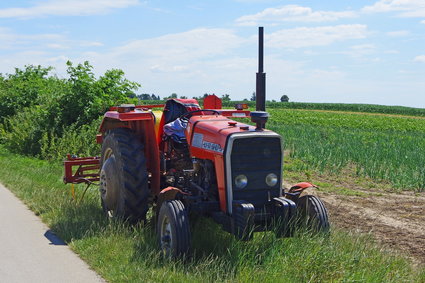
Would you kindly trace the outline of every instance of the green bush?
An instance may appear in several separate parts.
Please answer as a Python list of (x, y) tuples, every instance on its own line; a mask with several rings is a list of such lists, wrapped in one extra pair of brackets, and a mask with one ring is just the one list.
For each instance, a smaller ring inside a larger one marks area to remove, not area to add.
[(95, 138), (101, 117), (110, 106), (133, 101), (129, 97), (135, 97), (135, 91), (140, 85), (125, 78), (122, 70), (115, 69), (106, 71), (104, 75), (96, 78), (93, 72), (93, 67), (87, 62), (73, 66), (72, 62), (67, 62), (69, 79), (60, 79), (50, 73), (52, 68), (26, 66), (24, 70), (16, 69), (14, 74), (0, 75), (0, 141), (12, 152), (49, 159), (62, 159), (66, 153), (87, 154), (91, 155), (97, 153), (98, 147), (95, 142)]
[(77, 128), (75, 124), (67, 128), (60, 137), (51, 132), (44, 132), (41, 141), (41, 150), (40, 157), (43, 159), (49, 159), (60, 160), (64, 158), (67, 154), (71, 154), (79, 156), (95, 156), (100, 154), (100, 147), (96, 142), (96, 137), (102, 117), (101, 117), (88, 124)]

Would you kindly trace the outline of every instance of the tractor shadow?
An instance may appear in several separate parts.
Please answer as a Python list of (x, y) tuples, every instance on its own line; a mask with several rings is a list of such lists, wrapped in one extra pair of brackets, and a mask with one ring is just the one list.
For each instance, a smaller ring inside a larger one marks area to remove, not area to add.
[(49, 229), (44, 233), (44, 237), (48, 240), (50, 241), (49, 245), (61, 246), (65, 246), (67, 245), (61, 238), (56, 235), (56, 233)]

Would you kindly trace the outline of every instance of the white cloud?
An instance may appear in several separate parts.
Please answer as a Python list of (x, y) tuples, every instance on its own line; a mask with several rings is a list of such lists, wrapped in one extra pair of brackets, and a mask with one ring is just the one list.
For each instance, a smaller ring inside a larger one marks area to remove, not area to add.
[(0, 9), (0, 18), (34, 18), (48, 16), (80, 16), (106, 13), (113, 9), (130, 7), (139, 4), (139, 0), (64, 0), (60, 1), (52, 0), (47, 1), (39, 1), (33, 6), (25, 8), (10, 8)]
[(342, 54), (345, 54), (355, 58), (361, 58), (371, 54), (375, 53), (376, 50), (376, 46), (372, 44), (362, 44), (358, 45), (355, 45), (350, 47), (348, 51), (339, 52)]
[(420, 22), (423, 24), (425, 24), (425, 20), (424, 20)]
[(39, 34), (35, 35), (23, 34), (19, 34), (13, 33), (13, 31), (9, 29), (0, 27), (0, 43), (1, 41), (0, 49), (16, 49), (18, 48), (22, 49), (29, 48), (33, 49), (37, 46), (43, 43), (49, 48), (54, 48), (59, 46), (60, 42), (64, 41), (66, 39), (62, 35), (58, 34)]
[(381, 0), (370, 6), (366, 6), (361, 10), (364, 12), (370, 13), (393, 12), (400, 12), (399, 15), (401, 17), (425, 17), (425, 1), (421, 0)]
[(386, 54), (397, 54), (401, 53), (397, 50), (387, 50), (383, 52)]
[(410, 34), (410, 31), (404, 30), (398, 30), (400, 31), (395, 31), (387, 32), (386, 34), (391, 37), (401, 37), (406, 36)]
[(52, 43), (45, 45), (49, 48), (54, 49), (67, 49), (68, 47), (64, 45), (56, 43)]
[(425, 55), (418, 55), (420, 56), (416, 56), (414, 59), (415, 62), (425, 63)]
[(315, 46), (326, 46), (338, 41), (367, 38), (367, 25), (355, 24), (352, 25), (347, 25), (325, 26), (308, 28), (310, 27), (302, 27), (291, 29), (286, 29), (275, 32), (266, 37), (268, 45), (272, 47), (295, 48), (299, 48)]
[(104, 46), (104, 44), (100, 42), (92, 41), (94, 42), (82, 42), (80, 45), (84, 47), (99, 47)]
[(150, 58), (151, 57), (161, 58), (169, 62), (186, 62), (190, 60), (212, 57), (218, 55), (224, 54), (232, 49), (240, 46), (240, 45), (247, 40), (236, 36), (233, 30), (225, 29), (215, 29), (199, 28), (185, 32), (165, 35), (160, 37), (140, 40), (134, 40), (123, 46), (116, 48), (114, 52), (115, 56), (127, 56), (131, 54), (134, 56)]
[(330, 80), (330, 81), (343, 79), (346, 75), (345, 73), (339, 70), (330, 70), (316, 69), (312, 71), (311, 76), (313, 78), (321, 81), (326, 80)]
[(85, 50), (95, 49), (104, 45), (100, 42), (92, 41), (72, 40), (61, 34), (23, 34), (15, 33), (9, 29), (0, 27), (0, 50), (11, 50), (19, 52), (34, 51), (40, 50), (44, 51), (49, 48), (49, 51), (54, 53), (63, 50), (68, 50), (87, 49)]
[(250, 15), (246, 15), (241, 17), (236, 20), (237, 24), (245, 26), (254, 26), (265, 23), (274, 24), (282, 22), (323, 22), (334, 21), (338, 20), (342, 18), (351, 18), (356, 16), (356, 13), (352, 11), (344, 11), (340, 12), (330, 11), (314, 11), (309, 7), (304, 7), (296, 5), (287, 5), (282, 7), (274, 8), (268, 8), (256, 14)]

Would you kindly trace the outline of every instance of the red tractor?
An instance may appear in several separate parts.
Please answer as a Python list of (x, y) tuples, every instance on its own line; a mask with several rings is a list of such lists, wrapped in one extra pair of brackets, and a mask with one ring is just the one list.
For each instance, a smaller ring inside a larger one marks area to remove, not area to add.
[[(124, 105), (112, 108), (104, 115), (97, 141), (102, 144), (101, 158), (69, 158), (65, 162), (65, 182), (74, 183), (100, 181), (100, 192), (102, 208), (108, 217), (124, 219), (131, 222), (144, 220), (150, 207), (154, 208), (158, 242), (165, 255), (174, 257), (188, 254), (191, 244), (190, 215), (200, 215), (211, 217), (227, 231), (244, 240), (250, 239), (253, 232), (273, 229), (277, 236), (291, 236), (294, 227), (302, 221), (315, 230), (329, 230), (327, 211), (320, 199), (311, 195), (300, 196), (303, 190), (314, 185), (300, 182), (285, 193), (282, 187), (282, 175), (283, 153), (281, 135), (264, 128), (269, 114), (263, 111), (248, 111), (241, 105), (237, 105), (235, 110), (221, 109), (221, 101), (215, 95), (204, 99), (203, 110), (195, 99), (169, 99), (163, 107), (162, 114), (151, 110), (159, 105), (142, 106)], [(265, 75), (263, 71), (263, 33), (260, 27), (260, 66), (257, 75), (257, 110), (264, 110), (265, 100)], [(250, 117), (255, 126), (235, 121), (231, 117)], [(88, 173), (99, 168), (100, 172)], [(71, 169), (78, 165), (76, 172)]]

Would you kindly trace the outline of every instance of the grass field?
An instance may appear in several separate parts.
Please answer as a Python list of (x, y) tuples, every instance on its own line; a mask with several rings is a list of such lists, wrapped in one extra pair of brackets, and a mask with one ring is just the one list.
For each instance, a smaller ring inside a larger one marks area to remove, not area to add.
[[(62, 166), (60, 162), (49, 162), (10, 153), (0, 145), (0, 181), (13, 191), (63, 239), (94, 269), (110, 282), (335, 282), (425, 282), (425, 268), (412, 265), (410, 261), (381, 247), (369, 236), (355, 234), (334, 228), (329, 236), (321, 235), (313, 236), (301, 231), (296, 237), (288, 239), (276, 239), (273, 233), (257, 233), (252, 242), (239, 242), (210, 220), (203, 220), (193, 223), (194, 256), (186, 261), (170, 261), (162, 259), (157, 249), (155, 237), (150, 220), (146, 225), (130, 226), (105, 219), (101, 212), (97, 188), (92, 188), (82, 202), (78, 204), (71, 198), (68, 187), (62, 183)], [(342, 112), (336, 112), (332, 109), (321, 110), (270, 108), (271, 118), (266, 126), (283, 135), (285, 148), (288, 155), (285, 161), (286, 175), (291, 178), (298, 176), (309, 177), (310, 172), (322, 172), (336, 176), (342, 172), (351, 174), (363, 180), (372, 179), (375, 185), (381, 181), (386, 187), (421, 191), (425, 190), (425, 168), (419, 165), (425, 163), (425, 144), (425, 118), (406, 113), (376, 114)], [(326, 191), (331, 192), (331, 184), (320, 183)], [(346, 188), (345, 194), (359, 193)], [(81, 193), (81, 186), (76, 189)]]
[(0, 180), (18, 196), (85, 260), (109, 282), (259, 282), (320, 282), (338, 281), (353, 282), (421, 282), (425, 280), (425, 270), (414, 268), (407, 260), (382, 250), (370, 237), (356, 235), (334, 229), (330, 236), (313, 236), (303, 233), (289, 239), (276, 239), (272, 233), (257, 233), (252, 242), (239, 242), (211, 221), (200, 221), (193, 226), (194, 257), (184, 262), (163, 260), (157, 251), (154, 234), (149, 224), (132, 227), (120, 223), (107, 221), (102, 215), (97, 191), (93, 188), (79, 205), (70, 198), (68, 186), (63, 185), (61, 180), (62, 172), (61, 164), (44, 161), (12, 154), (0, 147), (0, 176)]
[[(399, 115), (418, 116), (425, 117), (425, 109), (421, 108), (417, 108), (398, 106), (391, 106), (368, 104), (353, 104), (331, 103), (317, 103), (295, 102), (282, 103), (280, 102), (274, 102), (266, 101), (266, 108), (269, 109), (273, 108), (280, 109), (289, 109), (312, 110), (327, 110), (331, 111), (354, 112), (379, 113)], [(229, 102), (223, 102), (223, 106), (228, 107), (233, 107), (235, 103), (245, 103), (249, 105), (251, 109), (255, 108), (255, 101), (231, 101)]]
[(391, 182), (394, 188), (419, 191), (425, 191), (425, 150), (425, 119), (405, 116), (392, 116), (355, 113), (311, 111), (288, 109), (269, 109), (271, 117), (267, 127), (283, 135), (285, 148), (289, 151), (291, 157), (299, 161), (296, 165), (300, 171), (312, 168), (331, 173), (338, 173), (343, 169), (349, 168), (353, 173), (359, 176), (368, 176), (378, 181)]

